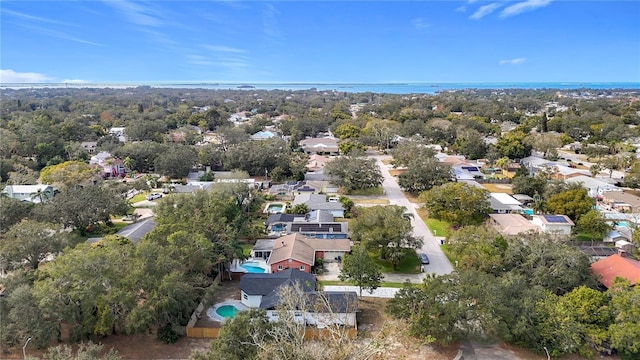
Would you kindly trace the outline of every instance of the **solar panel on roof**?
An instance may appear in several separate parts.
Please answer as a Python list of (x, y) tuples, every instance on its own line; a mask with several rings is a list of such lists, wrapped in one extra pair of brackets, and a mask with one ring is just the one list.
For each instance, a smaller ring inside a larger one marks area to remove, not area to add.
[(543, 216), (547, 222), (552, 223), (567, 223), (567, 220), (564, 218), (566, 217), (555, 215), (543, 215)]

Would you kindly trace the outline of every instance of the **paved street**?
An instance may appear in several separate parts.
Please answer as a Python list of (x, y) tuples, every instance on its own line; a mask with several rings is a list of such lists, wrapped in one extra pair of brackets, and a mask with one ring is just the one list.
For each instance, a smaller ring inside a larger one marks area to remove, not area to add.
[(409, 213), (413, 214), (413, 220), (412, 220), (414, 235), (424, 240), (424, 245), (420, 251), (424, 252), (429, 256), (430, 264), (425, 266), (425, 273), (418, 275), (419, 279), (414, 279), (415, 275), (400, 275), (390, 274), (384, 279), (387, 281), (403, 281), (408, 278), (411, 282), (420, 282), (426, 273), (434, 273), (440, 275), (451, 273), (454, 269), (440, 247), (440, 242), (428, 228), (417, 213), (416, 208), (416, 204), (411, 203), (403, 193), (394, 177), (389, 172), (389, 167), (382, 162), (383, 159), (390, 159), (391, 157), (387, 155), (373, 155), (372, 158), (376, 159), (381, 170), (384, 180), (382, 185), (391, 205), (398, 205), (406, 207)]

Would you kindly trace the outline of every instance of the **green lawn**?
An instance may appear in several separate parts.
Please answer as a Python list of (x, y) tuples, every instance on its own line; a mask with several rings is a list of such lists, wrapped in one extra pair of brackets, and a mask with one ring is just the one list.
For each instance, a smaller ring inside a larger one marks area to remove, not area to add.
[(432, 234), (435, 229), (435, 235), (438, 236), (448, 237), (450, 234), (451, 230), (451, 226), (448, 222), (440, 220), (433, 219), (431, 218), (426, 218), (428, 219), (424, 219), (426, 224), (432, 232)]
[(371, 253), (370, 252), (370, 256), (375, 263), (379, 265), (383, 273), (406, 274), (415, 274), (420, 273), (420, 268), (421, 264), (414, 249), (405, 249), (407, 254), (403, 260), (398, 265), (395, 272), (392, 269), (392, 264), (385, 260), (380, 259), (377, 252)]
[(148, 193), (149, 192), (140, 192), (132, 198), (130, 199), (129, 200), (129, 201), (131, 204), (145, 200), (147, 199), (145, 198)]
[(383, 191), (382, 187), (377, 187), (375, 188), (364, 189), (358, 190), (353, 190), (349, 192), (349, 195), (371, 196), (378, 195), (383, 195)]

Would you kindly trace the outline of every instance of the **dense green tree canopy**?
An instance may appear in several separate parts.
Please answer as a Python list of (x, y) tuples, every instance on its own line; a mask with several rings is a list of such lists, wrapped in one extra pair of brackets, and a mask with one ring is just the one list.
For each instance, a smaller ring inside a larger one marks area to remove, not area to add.
[(50, 256), (54, 256), (64, 248), (69, 242), (72, 235), (61, 229), (60, 226), (49, 223), (42, 223), (31, 220), (27, 220), (13, 225), (4, 235), (0, 242), (0, 250), (2, 250), (3, 256), (12, 263), (13, 267), (19, 267), (24, 262), (33, 270), (37, 269), (41, 262)]
[(378, 266), (370, 257), (367, 250), (364, 246), (358, 246), (353, 248), (350, 254), (345, 255), (340, 275), (339, 276), (340, 280), (345, 281), (350, 281), (360, 288), (360, 296), (362, 296), (362, 291), (363, 289), (371, 291), (375, 290), (380, 284), (382, 278), (382, 274)]
[(426, 158), (415, 158), (409, 162), (406, 170), (398, 176), (398, 182), (401, 187), (410, 193), (417, 194), (423, 191), (429, 190), (436, 186), (442, 185), (451, 181), (453, 177), (451, 165), (444, 163), (433, 157)]
[(412, 226), (410, 218), (405, 217), (406, 208), (395, 205), (389, 205), (387, 206), (375, 206), (363, 208), (350, 226), (351, 238), (354, 242), (360, 243), (369, 250), (379, 252), (381, 258), (388, 260), (393, 265), (394, 269), (406, 255), (405, 248), (417, 248), (422, 246), (423, 240), (415, 237), (412, 233)]
[(330, 181), (335, 185), (344, 188), (348, 191), (376, 188), (380, 186), (383, 179), (379, 168), (374, 159), (358, 156), (342, 156), (327, 163), (324, 170), (325, 174), (336, 177)]
[(546, 203), (547, 208), (551, 214), (562, 214), (566, 215), (574, 221), (577, 221), (582, 216), (592, 210), (595, 204), (595, 200), (588, 196), (587, 190), (583, 188), (574, 188), (556, 194), (549, 197)]
[(420, 194), (420, 201), (423, 202), (431, 217), (438, 219), (444, 220), (456, 225), (463, 225), (479, 224), (485, 220), (490, 212), (488, 196), (488, 192), (483, 189), (474, 187), (465, 183), (457, 182), (434, 187), (427, 191)]

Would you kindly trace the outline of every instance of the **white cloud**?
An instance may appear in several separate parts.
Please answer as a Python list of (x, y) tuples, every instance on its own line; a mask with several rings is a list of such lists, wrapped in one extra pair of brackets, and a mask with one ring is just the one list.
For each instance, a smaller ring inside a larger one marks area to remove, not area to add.
[(0, 83), (40, 83), (50, 81), (53, 79), (48, 76), (41, 73), (29, 72), (16, 72), (10, 69), (0, 69)]
[(461, 6), (455, 9), (456, 12), (466, 12), (466, 6), (462, 5), (464, 6)]
[(430, 27), (431, 25), (422, 18), (415, 18), (411, 20), (411, 21), (413, 25), (416, 29), (422, 29)]
[(280, 13), (274, 5), (270, 4), (266, 4), (265, 10), (263, 14), (263, 28), (264, 33), (268, 39), (274, 41), (278, 43), (284, 39), (282, 32), (279, 26), (278, 17)]
[(205, 48), (212, 51), (216, 52), (233, 53), (246, 53), (246, 50), (238, 48), (234, 48), (226, 46), (212, 45), (204, 45)]
[(123, 0), (121, 1), (106, 1), (106, 3), (120, 10), (130, 22), (138, 25), (145, 26), (158, 27), (162, 25), (162, 24), (158, 17), (158, 13), (154, 11), (149, 7), (145, 6), (141, 3), (132, 1)]
[(502, 5), (499, 3), (492, 3), (479, 7), (470, 17), (470, 18), (476, 20), (480, 19), (485, 16), (490, 14), (499, 8)]
[(503, 18), (512, 16), (520, 14), (524, 12), (535, 10), (535, 9), (549, 5), (553, 0), (525, 0), (527, 1), (520, 2), (509, 6), (502, 10), (499, 17)]
[(63, 22), (56, 20), (45, 18), (24, 13), (10, 10), (6, 9), (2, 9), (2, 13), (24, 20), (35, 22), (42, 22), (46, 23), (62, 25), (66, 26), (70, 26), (71, 24)]
[(500, 59), (499, 64), (502, 65), (514, 65), (523, 63), (528, 59), (524, 58), (513, 58), (515, 59), (501, 60)]
[(62, 81), (63, 83), (74, 84), (84, 84), (89, 83), (89, 81), (81, 79), (66, 79)]

